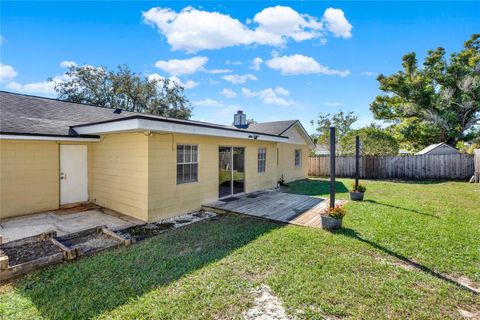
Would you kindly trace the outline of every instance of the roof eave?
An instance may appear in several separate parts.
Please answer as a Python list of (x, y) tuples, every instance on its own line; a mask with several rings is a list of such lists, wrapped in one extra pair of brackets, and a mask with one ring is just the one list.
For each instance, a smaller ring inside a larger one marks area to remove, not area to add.
[(99, 142), (101, 137), (93, 135), (81, 136), (57, 135), (48, 134), (28, 133), (18, 133), (4, 132), (0, 132), (0, 140), (27, 140), (50, 141), (69, 141), (74, 142), (72, 141), (79, 142)]
[(284, 142), (288, 141), (288, 137), (270, 135), (242, 130), (237, 130), (226, 128), (219, 128), (212, 126), (208, 126), (186, 123), (182, 123), (171, 121), (162, 121), (162, 119), (155, 119), (143, 117), (129, 117), (112, 121), (74, 126), (72, 127), (77, 133), (82, 135), (87, 134), (98, 134), (96, 135), (129, 132), (163, 132), (187, 134), (213, 136), (230, 138), (234, 138), (276, 142)]

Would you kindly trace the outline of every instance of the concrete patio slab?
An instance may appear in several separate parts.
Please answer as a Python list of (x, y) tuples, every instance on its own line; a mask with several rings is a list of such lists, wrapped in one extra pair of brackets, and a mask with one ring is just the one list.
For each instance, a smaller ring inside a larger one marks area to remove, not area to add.
[(109, 210), (105, 210), (101, 208), (96, 208), (85, 211), (71, 213), (68, 209), (64, 211), (59, 210), (23, 216), (4, 219), (0, 220), (0, 233), (3, 237), (3, 243), (20, 239), (53, 230), (56, 231), (58, 236), (91, 228), (98, 226), (106, 226), (111, 229), (121, 228), (135, 224), (142, 223), (141, 221), (125, 216), (119, 214), (109, 213)]

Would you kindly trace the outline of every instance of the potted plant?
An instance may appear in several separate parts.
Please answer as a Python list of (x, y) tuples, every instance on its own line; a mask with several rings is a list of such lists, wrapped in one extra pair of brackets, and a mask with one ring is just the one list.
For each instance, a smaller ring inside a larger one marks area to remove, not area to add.
[(289, 186), (285, 183), (285, 180), (283, 174), (282, 174), (280, 179), (279, 179), (277, 183), (279, 187), (285, 187)]
[(367, 189), (365, 185), (359, 184), (356, 186), (354, 183), (350, 192), (350, 197), (352, 201), (362, 201), (364, 198), (364, 194), (366, 190)]
[(342, 227), (342, 220), (346, 213), (346, 211), (344, 207), (340, 205), (336, 205), (335, 207), (331, 208), (331, 207), (326, 210), (321, 216), (321, 220), (322, 228), (329, 230), (331, 230), (338, 229)]

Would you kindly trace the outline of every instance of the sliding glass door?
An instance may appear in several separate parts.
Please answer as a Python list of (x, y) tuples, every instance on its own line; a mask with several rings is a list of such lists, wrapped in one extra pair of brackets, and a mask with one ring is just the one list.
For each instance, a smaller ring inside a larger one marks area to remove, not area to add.
[(245, 192), (245, 148), (239, 147), (219, 147), (219, 198), (222, 198)]

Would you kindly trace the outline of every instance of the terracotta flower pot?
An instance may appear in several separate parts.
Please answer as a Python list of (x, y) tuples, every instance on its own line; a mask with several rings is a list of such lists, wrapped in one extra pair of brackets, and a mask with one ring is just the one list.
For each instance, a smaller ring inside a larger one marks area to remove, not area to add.
[(350, 191), (350, 197), (352, 201), (363, 201), (364, 197), (364, 192), (352, 191)]
[(328, 230), (333, 230), (338, 229), (342, 227), (342, 219), (336, 219), (328, 216), (322, 215), (321, 216), (321, 220), (322, 228)]

